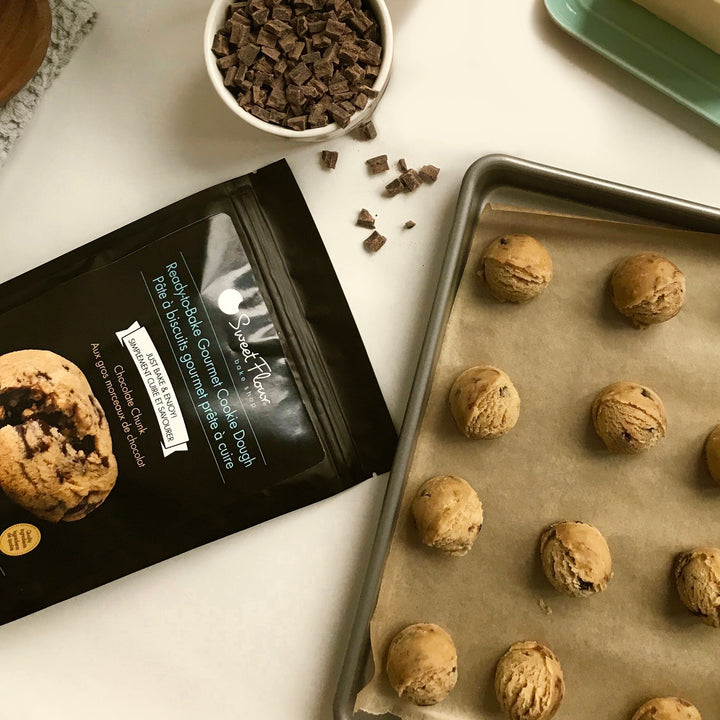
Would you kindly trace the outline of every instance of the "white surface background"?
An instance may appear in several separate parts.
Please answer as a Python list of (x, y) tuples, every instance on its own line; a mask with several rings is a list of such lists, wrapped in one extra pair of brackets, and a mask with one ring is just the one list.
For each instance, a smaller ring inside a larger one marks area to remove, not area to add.
[[(304, 192), (352, 308), (395, 422), (400, 426), (460, 181), (470, 162), (489, 152), (501, 152), (709, 204), (719, 204), (720, 131), (577, 43), (552, 24), (539, 0), (388, 0), (396, 34), (395, 64), (390, 86), (374, 118), (380, 135), (369, 145), (345, 137), (327, 144), (341, 154), (334, 173), (320, 169), (317, 146), (273, 139), (245, 126), (220, 103), (205, 76), (200, 41), (208, 0), (97, 0), (99, 23), (44, 100), (34, 120), (0, 172), (1, 281), (191, 193), (286, 156)], [(0, 628), (0, 716), (1, 720), (98, 719), (330, 720), (333, 694), (386, 480), (382, 476), (319, 504), (217, 542)], [(443, 169), (435, 186), (389, 200), (379, 194), (388, 177), (368, 178), (363, 160), (382, 153), (416, 166), (431, 162)], [(352, 225), (360, 206), (379, 214), (379, 228), (390, 240), (377, 256), (367, 256), (360, 244), (366, 232)], [(412, 232), (399, 229), (407, 218), (418, 222)]]

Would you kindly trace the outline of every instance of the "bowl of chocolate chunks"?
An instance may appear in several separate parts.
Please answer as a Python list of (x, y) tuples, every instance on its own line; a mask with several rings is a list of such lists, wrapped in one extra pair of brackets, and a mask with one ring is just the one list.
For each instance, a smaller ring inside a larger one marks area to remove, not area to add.
[(230, 3), (226, 0), (214, 0), (207, 18), (204, 35), (204, 54), (209, 77), (222, 101), (239, 117), (254, 127), (278, 136), (309, 141), (323, 140), (346, 133), (370, 117), (388, 84), (393, 54), (393, 33), (388, 9), (383, 0), (246, 0)]

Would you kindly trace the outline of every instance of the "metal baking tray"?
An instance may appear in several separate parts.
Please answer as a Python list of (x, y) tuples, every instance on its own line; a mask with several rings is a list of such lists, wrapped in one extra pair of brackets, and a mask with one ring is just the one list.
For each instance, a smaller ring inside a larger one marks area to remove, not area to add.
[[(702, 232), (720, 233), (720, 209), (578, 174), (505, 155), (495, 154), (480, 158), (470, 166), (463, 179), (433, 305), (384, 499), (380, 517), (335, 696), (333, 708), (335, 720), (366, 720), (380, 717), (353, 711), (356, 695), (366, 682), (371, 661), (369, 625), (375, 607), (385, 561), (393, 533), (407, 473), (441, 347), (445, 329), (481, 210), (493, 195), (523, 197), (523, 205), (558, 209), (598, 217), (630, 220)], [(391, 720), (395, 715), (384, 715), (385, 720)]]

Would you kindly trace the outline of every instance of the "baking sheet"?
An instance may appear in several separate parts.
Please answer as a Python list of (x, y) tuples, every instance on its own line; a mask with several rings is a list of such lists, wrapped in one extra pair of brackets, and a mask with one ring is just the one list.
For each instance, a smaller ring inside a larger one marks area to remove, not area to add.
[[(483, 213), (451, 315), (409, 475), (370, 633), (377, 674), (359, 696), (356, 708), (376, 714), (390, 712), (404, 718), (502, 718), (491, 687), (495, 663), (512, 642), (531, 638), (550, 645), (564, 665), (567, 693), (557, 718), (608, 720), (628, 717), (642, 701), (653, 695), (680, 694), (695, 702), (705, 718), (720, 718), (720, 693), (716, 676), (720, 650), (720, 632), (698, 622), (681, 605), (671, 581), (672, 560), (678, 551), (697, 545), (720, 545), (720, 488), (711, 481), (702, 462), (703, 439), (720, 419), (720, 377), (714, 361), (720, 347), (720, 306), (717, 301), (718, 237), (617, 223), (489, 208)], [(387, 645), (399, 628), (418, 621), (438, 622), (454, 636), (459, 654), (459, 684), (444, 702), (432, 708), (416, 708), (396, 698), (382, 671)], [(547, 525), (561, 519), (583, 519), (601, 528), (613, 552), (615, 576), (606, 592), (584, 601), (560, 595), (546, 582), (537, 557), (538, 536)], [(418, 486), (435, 474), (460, 474), (475, 486), (484, 504), (485, 524), (474, 550), (464, 558), (447, 558), (419, 543), (407, 509)], [(620, 258), (649, 249), (665, 254), (683, 269), (689, 281), (685, 307), (677, 319), (644, 331), (636, 330), (613, 309), (608, 292), (609, 275)], [(668, 437), (650, 452), (637, 456), (610, 456), (592, 429), (589, 408), (595, 393), (607, 384), (622, 379), (639, 381), (658, 391), (668, 412)], [(471, 364), (494, 364), (508, 371), (523, 400), (517, 428), (500, 440), (470, 442), (458, 433), (447, 410), (446, 394), (455, 376)], [(532, 233), (546, 244), (554, 260), (555, 277), (547, 292), (526, 306), (499, 304), (474, 280), (480, 251), (492, 238), (509, 231)], [(539, 606), (542, 599), (553, 611), (547, 616)]]

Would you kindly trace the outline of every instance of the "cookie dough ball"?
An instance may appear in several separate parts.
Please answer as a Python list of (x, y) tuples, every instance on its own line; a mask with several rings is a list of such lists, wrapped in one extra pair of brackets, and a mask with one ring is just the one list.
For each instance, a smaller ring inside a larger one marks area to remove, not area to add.
[(83, 373), (73, 364), (61, 356), (42, 350), (22, 350), (0, 356), (0, 487), (9, 499), (39, 517), (53, 522), (78, 520), (85, 517), (103, 502), (114, 487), (117, 476), (117, 463), (112, 451), (112, 440), (105, 415)]
[(592, 419), (596, 431), (610, 451), (618, 453), (635, 454), (651, 449), (666, 434), (667, 422), (664, 406), (658, 395), (647, 387), (629, 382), (618, 382), (604, 388), (596, 397), (592, 406)]
[(677, 315), (683, 305), (685, 294), (685, 277), (682, 271), (670, 261), (654, 253), (646, 252), (632, 257), (622, 262), (615, 270), (611, 278), (612, 297), (614, 304), (621, 314), (631, 319), (636, 326), (641, 327), (666, 321)]
[(406, 699), (417, 705), (424, 706), (433, 705), (444, 699), (455, 686), (457, 679), (457, 652), (452, 639), (446, 631), (437, 625), (428, 623), (419, 623), (408, 626), (396, 635), (391, 642), (388, 653), (386, 668), (388, 679), (400, 698)]
[(482, 526), (483, 518), (482, 504), (476, 492), (464, 479), (453, 476), (438, 476), (430, 479), (421, 486), (412, 504), (412, 512), (423, 543), (451, 555), (458, 556), (465, 555), (472, 547)]
[(495, 692), (502, 711), (512, 720), (549, 720), (556, 714), (564, 695), (564, 682), (562, 669), (556, 656), (547, 648), (534, 641), (515, 643), (499, 661), (496, 669), (495, 680)]
[(553, 277), (552, 261), (546, 248), (532, 236), (524, 234), (508, 234), (494, 240), (485, 250), (478, 275), (485, 280), (491, 292), (498, 300), (519, 303), (527, 302), (543, 292)]
[(469, 439), (492, 439), (500, 437), (513, 428), (518, 421), (520, 409), (520, 397), (515, 387), (505, 372), (492, 366), (475, 366), (464, 371), (456, 379), (451, 388), (449, 398), (450, 410), (459, 429)]
[(699, 548), (681, 554), (676, 558), (675, 569), (675, 576), (678, 593), (682, 601), (689, 611), (698, 617), (706, 624), (716, 628), (720, 628), (720, 548)]
[(688, 701), (677, 697), (665, 697), (661, 698), (655, 698), (643, 704), (633, 715), (632, 720), (702, 720), (700, 713), (695, 706)]
[(552, 585), (558, 590), (574, 597), (586, 597), (604, 591), (612, 575), (612, 562), (609, 548), (602, 534), (592, 525), (578, 521), (553, 523), (542, 535), (540, 550), (542, 565), (546, 576)]
[(706, 440), (705, 449), (705, 455), (708, 469), (712, 477), (716, 482), (720, 483), (720, 424), (710, 434)]

